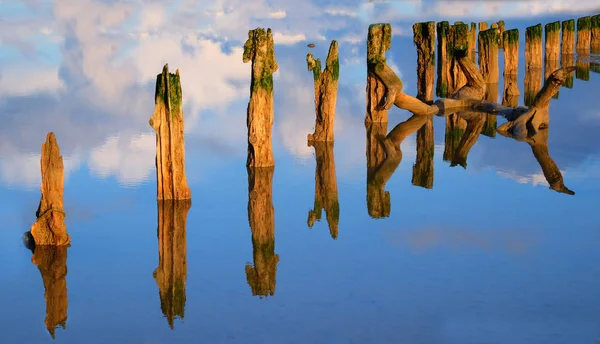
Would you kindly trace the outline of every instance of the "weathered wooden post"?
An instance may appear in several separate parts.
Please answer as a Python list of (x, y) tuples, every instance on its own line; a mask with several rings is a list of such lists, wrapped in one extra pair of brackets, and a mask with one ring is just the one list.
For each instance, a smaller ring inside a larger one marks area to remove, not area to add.
[(372, 182), (379, 166), (385, 161), (386, 157), (385, 149), (381, 142), (387, 135), (388, 123), (366, 123), (366, 149), (367, 171), (367, 207), (369, 215), (374, 218), (380, 218), (389, 217), (391, 208), (390, 194), (384, 187)]
[(449, 29), (449, 23), (446, 21), (436, 23), (437, 24), (437, 74), (436, 95), (439, 97), (448, 97), (449, 68), (450, 64), (448, 60), (447, 49)]
[(591, 20), (590, 16), (585, 16), (577, 19), (577, 37), (576, 48), (577, 54), (587, 55), (590, 53), (591, 41)]
[(67, 270), (67, 252), (68, 246), (64, 245), (59, 246), (53, 245), (40, 245), (34, 247), (32, 260), (33, 264), (37, 266), (42, 276), (45, 291), (44, 296), (46, 304), (46, 311), (45, 324), (52, 338), (55, 339), (55, 331), (59, 326), (66, 330), (67, 313), (68, 307), (68, 299), (66, 282)]
[(478, 36), (479, 64), (482, 75), (486, 83), (498, 83), (499, 79), (498, 60), (498, 45), (499, 39), (498, 30), (494, 28), (484, 31), (480, 31)]
[(169, 73), (168, 64), (164, 65), (162, 73), (157, 75), (155, 98), (155, 108), (149, 123), (156, 132), (156, 156), (155, 160), (157, 176), (157, 199), (191, 199), (191, 191), (187, 183), (185, 172), (184, 114), (182, 103), (182, 92), (179, 71), (178, 69), (175, 74)]
[(275, 252), (275, 220), (272, 193), (272, 181), (274, 169), (272, 166), (268, 168), (248, 168), (249, 197), (248, 204), (248, 217), (252, 235), (253, 255), (254, 267), (249, 263), (246, 264), (245, 269), (247, 282), (251, 288), (253, 296), (271, 296), (275, 294), (277, 265), (279, 261), (279, 257)]
[(501, 20), (497, 22), (498, 26), (499, 40), (499, 48), (502, 49), (503, 49), (504, 44), (503, 43), (503, 34), (505, 31), (505, 22), (502, 20)]
[(309, 210), (307, 223), (310, 229), (313, 227), (315, 221), (320, 221), (322, 217), (322, 209), (326, 214), (326, 218), (329, 226), (330, 234), (333, 239), (337, 239), (338, 235), (339, 211), (338, 193), (334, 155), (334, 142), (315, 142), (314, 146), (315, 150), (316, 163), (315, 178), (315, 189), (314, 206), (312, 210)]
[(334, 125), (337, 99), (339, 71), (338, 44), (337, 41), (333, 40), (330, 45), (329, 52), (327, 57), (325, 69), (321, 72), (321, 63), (320, 59), (314, 59), (313, 55), (309, 52), (306, 58), (309, 71), (313, 71), (315, 94), (315, 106), (316, 120), (314, 133), (308, 135), (308, 140), (309, 144), (316, 141), (334, 141)]
[(186, 225), (188, 212), (191, 207), (191, 200), (161, 200), (157, 201), (158, 215), (157, 233), (159, 250), (159, 264), (153, 273), (153, 277), (158, 286), (162, 313), (166, 318), (171, 329), (174, 329), (174, 320), (178, 317), (183, 320), (185, 313), (186, 291), (187, 272), (186, 235)]
[(509, 75), (518, 75), (519, 49), (519, 33), (518, 29), (513, 29), (504, 31), (502, 40), (503, 44), (504, 56), (504, 76)]
[(592, 16), (590, 20), (591, 30), (591, 52), (594, 54), (600, 54), (600, 14), (594, 16)]
[(49, 245), (57, 245), (55, 246), (69, 245), (71, 239), (67, 232), (65, 221), (65, 213), (63, 209), (64, 185), (64, 169), (63, 160), (54, 133), (52, 132), (47, 134), (45, 143), (42, 144), (41, 161), (41, 199), (36, 214), (36, 221), (31, 227), (29, 232), (33, 238), (36, 246)]
[[(386, 58), (386, 51), (390, 49), (391, 45), (391, 40), (392, 34), (391, 25), (386, 23), (381, 23), (377, 24), (373, 24), (369, 26), (367, 42), (367, 67), (370, 69), (379, 62), (385, 62)], [(388, 123), (388, 115), (387, 110), (377, 110), (379, 100), (385, 95), (385, 87), (377, 77), (368, 72), (367, 77), (366, 102), (366, 112), (365, 123)]]
[[(563, 54), (561, 57), (561, 68), (571, 67), (576, 65), (575, 60), (575, 55), (573, 54)], [(568, 73), (568, 74), (564, 83), (562, 86), (563, 87), (569, 88), (573, 88), (573, 84), (574, 78), (573, 73)]]
[(466, 84), (467, 80), (458, 62), (458, 59), (454, 55), (455, 51), (468, 51), (468, 25), (459, 23), (451, 26), (449, 32), (449, 40), (447, 56), (451, 60), (450, 65), (449, 94), (452, 94)]
[(454, 156), (462, 137), (463, 136), (467, 126), (466, 120), (458, 115), (459, 114), (454, 113), (446, 117), (445, 134), (445, 141), (443, 157), (443, 161), (451, 162)]
[(247, 113), (248, 141), (248, 148), (247, 167), (274, 167), (274, 160), (272, 150), (272, 128), (274, 119), (273, 86), (273, 74), (279, 69), (275, 57), (273, 37), (271, 29), (257, 28), (248, 32), (248, 39), (244, 45), (243, 60), (244, 64), (252, 60), (251, 66), (252, 70), (251, 74), (250, 97)]
[(562, 40), (561, 51), (562, 55), (573, 55), (575, 46), (575, 22), (572, 18), (571, 20), (562, 21), (561, 25), (562, 27)]
[[(432, 21), (427, 23), (421, 23), (413, 25), (414, 37), (414, 42), (417, 46), (418, 54), (417, 81), (417, 98), (428, 103), (432, 102), (434, 97), (432, 85), (433, 84), (435, 27)], [(434, 143), (433, 119), (429, 118), (425, 124), (417, 131), (416, 145), (417, 153), (416, 161), (413, 167), (412, 184), (426, 188), (433, 188), (433, 165)]]
[(527, 27), (526, 30), (526, 42), (525, 51), (526, 69), (537, 68), (541, 69), (543, 65), (542, 63), (543, 59), (542, 50), (542, 28), (541, 24), (536, 24), (538, 25)]
[[(486, 118), (481, 133), (482, 134), (489, 137), (496, 137), (497, 120), (497, 116), (490, 114), (486, 114)], [(486, 89), (485, 98), (483, 99), (494, 102), (497, 102), (498, 96), (498, 91), (499, 87), (498, 83), (488, 83)]]
[(477, 24), (473, 22), (472, 21), (469, 32), (468, 48), (468, 56), (471, 61), (475, 63), (476, 62), (477, 32)]
[[(559, 68), (559, 60), (561, 48), (560, 35), (561, 26), (560, 21), (556, 21), (545, 25), (545, 55), (544, 80), (552, 73)], [(558, 91), (554, 96), (554, 98), (558, 98), (559, 94)]]
[(488, 28), (488, 23), (486, 22), (479, 22), (479, 29), (480, 33), (482, 31), (488, 30), (489, 26)]
[(584, 57), (577, 56), (576, 65), (576, 73), (575, 77), (580, 80), (587, 81), (589, 81), (590, 73), (590, 62), (588, 58)]
[[(413, 29), (414, 37), (413, 41), (417, 48), (417, 81), (418, 79), (417, 91), (420, 95), (433, 98), (433, 93), (435, 59), (435, 31), (436, 29), (434, 21), (419, 23), (413, 24)], [(425, 99), (417, 97), (422, 100)]]

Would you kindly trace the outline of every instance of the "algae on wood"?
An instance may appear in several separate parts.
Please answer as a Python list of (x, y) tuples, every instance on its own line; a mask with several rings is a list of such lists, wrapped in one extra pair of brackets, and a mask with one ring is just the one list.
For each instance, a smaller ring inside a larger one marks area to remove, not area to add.
[(32, 263), (38, 267), (42, 277), (45, 291), (44, 296), (46, 304), (46, 311), (45, 324), (52, 338), (55, 339), (55, 330), (59, 327), (66, 328), (68, 301), (66, 282), (67, 270), (67, 252), (68, 246), (63, 245), (59, 246), (51, 245), (42, 245), (33, 247)]
[(315, 95), (315, 106), (316, 120), (314, 133), (308, 135), (308, 142), (321, 141), (334, 141), (334, 125), (337, 99), (339, 71), (338, 44), (337, 41), (333, 40), (330, 45), (329, 52), (327, 57), (325, 69), (321, 72), (321, 63), (320, 59), (314, 59), (312, 53), (308, 53), (306, 58), (309, 71), (313, 72)]
[(414, 36), (413, 41), (417, 48), (417, 78), (418, 82), (417, 89), (418, 93), (429, 97), (433, 97), (433, 90), (435, 66), (435, 23), (431, 21), (430, 22), (418, 23), (413, 25), (413, 30)]
[(46, 141), (42, 144), (41, 161), (41, 199), (36, 214), (36, 221), (31, 227), (29, 232), (33, 238), (36, 246), (41, 245), (69, 245), (70, 241), (70, 237), (67, 233), (66, 225), (64, 220), (65, 214), (63, 208), (64, 186), (64, 164), (56, 138), (53, 132), (49, 132), (46, 137)]
[(559, 59), (561, 48), (561, 32), (560, 21), (545, 24), (545, 61), (558, 61)]
[(246, 279), (248, 284), (251, 288), (253, 296), (258, 296), (261, 298), (265, 296), (273, 296), (275, 292), (277, 265), (279, 261), (279, 257), (275, 252), (275, 219), (272, 194), (272, 182), (274, 170), (273, 166), (265, 168), (248, 168), (248, 218), (250, 227), (252, 234), (253, 258), (254, 266), (248, 262), (245, 267)]
[(465, 24), (455, 24), (450, 27), (449, 34), (448, 51), (447, 56), (450, 61), (449, 86), (449, 95), (454, 93), (467, 83), (466, 77), (461, 68), (458, 61), (457, 52), (466, 52), (470, 49), (468, 45), (469, 35), (468, 36), (469, 27)]
[(572, 18), (571, 20), (562, 21), (561, 25), (562, 29), (562, 36), (561, 51), (562, 55), (570, 55), (574, 54), (575, 44), (575, 22)]
[(339, 214), (340, 212), (338, 198), (338, 194), (334, 155), (334, 142), (315, 142), (313, 146), (315, 150), (316, 165), (315, 176), (315, 187), (314, 208), (309, 211), (307, 220), (309, 228), (313, 227), (315, 221), (320, 221), (322, 217), (322, 210), (325, 211), (327, 221), (329, 226), (330, 234), (333, 239), (337, 239), (338, 233)]
[(382, 142), (387, 134), (388, 123), (366, 123), (366, 149), (367, 171), (367, 207), (369, 215), (373, 218), (380, 218), (389, 217), (391, 208), (390, 194), (385, 189), (385, 185), (375, 183), (371, 183), (377, 170), (377, 167), (381, 165), (385, 159), (385, 149)]
[(188, 212), (191, 207), (191, 200), (158, 200), (157, 204), (158, 212), (158, 219), (157, 232), (159, 251), (159, 264), (153, 273), (153, 277), (158, 286), (162, 313), (166, 317), (171, 329), (174, 329), (174, 320), (178, 317), (184, 320), (186, 297), (187, 265), (186, 240), (186, 225)]
[(482, 75), (486, 83), (498, 83), (499, 79), (498, 60), (498, 47), (499, 37), (497, 29), (492, 28), (484, 31), (480, 31), (478, 36), (479, 64)]
[(149, 123), (156, 132), (156, 156), (155, 161), (157, 176), (157, 200), (172, 199), (182, 200), (191, 198), (191, 191), (187, 183), (185, 170), (184, 116), (182, 102), (182, 92), (179, 71), (178, 69), (175, 74), (169, 73), (168, 64), (164, 65), (162, 73), (157, 75), (155, 94), (155, 108)]
[(423, 187), (429, 189), (433, 188), (434, 174), (434, 152), (435, 148), (434, 141), (434, 136), (433, 119), (431, 118), (417, 131), (416, 144), (416, 148), (417, 152), (415, 164), (413, 166), (412, 185)]
[(542, 24), (536, 24), (538, 25), (528, 27), (526, 28), (525, 41), (525, 63), (526, 69), (537, 68), (542, 68), (543, 64), (542, 63), (543, 59), (542, 48)]
[(581, 54), (586, 55), (590, 53), (591, 41), (591, 16), (585, 16), (577, 19), (577, 35), (576, 48), (577, 54)]
[(383, 97), (385, 93), (385, 87), (379, 79), (370, 72), (373, 66), (386, 61), (386, 51), (390, 49), (391, 45), (392, 32), (390, 24), (379, 23), (370, 25), (368, 30), (367, 47), (367, 66), (368, 70), (367, 77), (366, 100), (366, 112), (365, 123), (386, 123), (388, 119), (387, 109), (383, 109), (379, 107), (379, 102)]
[(274, 167), (274, 161), (272, 149), (272, 129), (274, 118), (274, 103), (273, 74), (279, 69), (275, 57), (273, 37), (271, 29), (257, 28), (248, 32), (248, 40), (244, 43), (243, 63), (251, 62), (251, 74), (250, 97), (247, 112), (248, 148), (247, 167)]
[(467, 126), (466, 120), (461, 117), (457, 113), (446, 116), (445, 135), (444, 143), (443, 161), (451, 162), (455, 154), (459, 144)]
[(446, 21), (437, 23), (437, 71), (436, 94), (439, 97), (448, 97), (449, 68), (450, 64), (448, 60), (447, 51), (449, 28), (449, 23)]

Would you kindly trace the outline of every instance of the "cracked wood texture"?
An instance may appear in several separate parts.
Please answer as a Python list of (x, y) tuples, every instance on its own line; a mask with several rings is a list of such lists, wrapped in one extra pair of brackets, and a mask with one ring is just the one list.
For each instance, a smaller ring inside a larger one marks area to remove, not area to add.
[(274, 167), (268, 167), (266, 168), (248, 168), (248, 188), (249, 186), (248, 215), (249, 223), (252, 234), (253, 255), (254, 267), (249, 263), (246, 264), (245, 269), (247, 282), (251, 288), (253, 296), (257, 296), (261, 297), (274, 295), (276, 286), (276, 281), (277, 265), (279, 261), (279, 257), (275, 252), (275, 219), (272, 195), (272, 183)]
[(157, 200), (168, 200), (173, 199), (178, 200), (191, 199), (191, 191), (187, 183), (185, 170), (184, 116), (182, 102), (182, 91), (180, 81), (179, 70), (174, 74), (169, 72), (168, 64), (164, 65), (162, 73), (157, 75), (155, 98), (155, 108), (149, 123), (156, 132), (156, 150)]
[(493, 28), (491, 29), (479, 32), (478, 40), (479, 62), (481, 73), (486, 83), (498, 83), (499, 79), (498, 58), (499, 40), (498, 29)]
[(316, 120), (314, 133), (308, 135), (308, 142), (334, 141), (334, 125), (336, 109), (338, 88), (339, 69), (338, 44), (334, 39), (330, 45), (325, 68), (322, 72), (320, 59), (315, 60), (312, 53), (308, 53), (306, 58), (309, 71), (313, 72), (315, 95), (315, 106)]
[(153, 276), (158, 286), (162, 313), (166, 317), (171, 329), (174, 329), (174, 319), (179, 318), (184, 319), (185, 312), (186, 294), (187, 267), (186, 240), (186, 224), (188, 211), (191, 207), (191, 200), (160, 200), (157, 202), (158, 212), (158, 220), (157, 233), (159, 249), (159, 265), (154, 272)]
[(247, 112), (248, 148), (247, 167), (274, 167), (274, 159), (272, 149), (272, 129), (274, 118), (274, 103), (273, 74), (279, 69), (275, 57), (273, 36), (271, 29), (258, 28), (249, 31), (247, 40), (244, 45), (243, 58), (244, 63), (251, 61), (251, 74), (250, 97)]
[(65, 214), (63, 207), (64, 185), (64, 166), (62, 157), (54, 133), (51, 132), (47, 134), (45, 143), (42, 144), (41, 163), (41, 199), (36, 214), (37, 220), (31, 227), (30, 232), (36, 245), (68, 245), (70, 242), (70, 237), (67, 233), (66, 225), (64, 220)]
[(388, 123), (388, 111), (379, 107), (379, 101), (383, 98), (386, 91), (385, 85), (374, 75), (371, 72), (372, 67), (378, 63), (386, 61), (386, 51), (390, 49), (391, 45), (392, 30), (390, 24), (383, 23), (373, 24), (369, 26), (367, 42), (367, 67), (368, 69), (366, 95), (366, 112), (365, 123)]

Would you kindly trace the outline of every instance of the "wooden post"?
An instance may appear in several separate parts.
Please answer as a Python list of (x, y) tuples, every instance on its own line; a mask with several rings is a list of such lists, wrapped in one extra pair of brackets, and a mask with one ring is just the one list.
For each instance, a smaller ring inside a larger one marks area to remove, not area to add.
[(590, 73), (590, 62), (588, 58), (577, 56), (576, 65), (576, 71), (575, 75), (576, 79), (577, 79), (585, 81), (589, 81)]
[(312, 142), (319, 141), (334, 141), (334, 125), (336, 109), (338, 88), (339, 69), (338, 44), (334, 39), (330, 44), (329, 52), (327, 57), (325, 69), (321, 73), (321, 63), (320, 59), (314, 59), (313, 55), (309, 52), (306, 58), (309, 71), (313, 71), (315, 94), (315, 106), (316, 120), (314, 133), (308, 135), (309, 146)]
[(64, 169), (63, 160), (55, 136), (53, 132), (49, 132), (46, 137), (46, 142), (42, 144), (41, 161), (41, 199), (36, 214), (36, 221), (31, 227), (29, 232), (33, 238), (36, 246), (45, 245), (69, 245), (71, 239), (67, 232), (66, 225), (64, 221), (65, 215), (63, 208), (64, 186)]
[(600, 14), (597, 14), (599, 15), (592, 16), (590, 20), (591, 30), (591, 45), (592, 53), (596, 54), (600, 54)]
[[(390, 49), (391, 45), (392, 30), (390, 24), (379, 23), (370, 25), (369, 27), (367, 43), (367, 65), (368, 69), (380, 62), (386, 62), (386, 51)], [(365, 123), (388, 123), (388, 115), (387, 110), (377, 110), (378, 104), (385, 94), (385, 87), (377, 77), (368, 72), (367, 80), (366, 99), (366, 112)]]
[[(486, 114), (486, 118), (481, 133), (482, 134), (489, 137), (496, 137), (497, 120), (497, 116), (492, 114)], [(499, 87), (498, 83), (491, 83), (487, 85), (485, 96), (486, 97), (483, 99), (494, 102), (497, 102), (498, 96), (498, 91)]]
[(503, 49), (504, 44), (503, 43), (503, 34), (505, 31), (505, 22), (502, 20), (501, 20), (497, 22), (498, 26), (499, 40), (499, 48), (502, 49)]
[(445, 141), (443, 157), (443, 161), (451, 162), (454, 156), (463, 135), (466, 129), (467, 125), (466, 120), (461, 117), (456, 113), (446, 116), (445, 137)]
[(562, 27), (562, 40), (561, 51), (562, 55), (573, 55), (575, 46), (575, 22), (572, 18), (571, 20), (562, 21), (561, 25)]
[(188, 211), (191, 207), (191, 200), (161, 200), (157, 201), (158, 217), (157, 233), (159, 250), (159, 265), (152, 275), (158, 286), (162, 313), (166, 317), (171, 329), (174, 329), (174, 321), (177, 317), (184, 319), (185, 312), (187, 269), (186, 238), (186, 224)]
[(374, 218), (380, 218), (389, 217), (391, 209), (391, 203), (389, 191), (385, 191), (385, 186), (374, 182), (374, 178), (379, 166), (385, 161), (386, 157), (385, 149), (381, 142), (386, 138), (388, 123), (366, 123), (366, 148), (367, 170), (367, 207), (369, 215)]
[(449, 23), (446, 21), (436, 23), (437, 25), (437, 74), (436, 95), (439, 97), (447, 97), (449, 93), (448, 91), (449, 73), (449, 64), (447, 53), (447, 49), (449, 29)]
[(466, 84), (467, 80), (458, 62), (458, 60), (454, 55), (456, 51), (468, 51), (468, 25), (458, 23), (450, 27), (449, 36), (449, 40), (447, 56), (450, 61), (450, 65), (449, 94), (452, 94)]
[[(573, 54), (563, 54), (561, 57), (561, 68), (571, 67), (576, 65), (575, 62), (575, 55)], [(564, 83), (562, 86), (563, 87), (569, 88), (573, 88), (573, 84), (574, 78), (573, 73), (568, 73), (568, 74)]]
[(502, 104), (506, 106), (517, 107), (520, 93), (518, 86), (518, 71), (519, 49), (519, 34), (518, 29), (513, 29), (502, 32), (503, 39), (502, 39), (504, 54), (504, 87)]
[(273, 37), (271, 29), (258, 28), (253, 30), (249, 30), (248, 39), (244, 45), (243, 60), (244, 64), (252, 60), (252, 69), (250, 90), (251, 91), (247, 114), (248, 140), (248, 148), (247, 167), (274, 167), (274, 160), (272, 150), (272, 128), (274, 119), (273, 86), (273, 74), (279, 69), (275, 57)]
[(247, 282), (251, 288), (253, 296), (273, 296), (275, 292), (277, 265), (279, 261), (279, 257), (275, 252), (275, 223), (274, 210), (272, 196), (272, 182), (274, 167), (268, 168), (248, 168), (249, 197), (248, 204), (248, 217), (252, 235), (253, 255), (254, 267), (249, 263), (246, 264), (245, 269)]
[(581, 54), (586, 55), (590, 53), (591, 41), (591, 20), (590, 16), (585, 16), (577, 19), (577, 37), (576, 48), (577, 54)]
[(175, 74), (169, 73), (168, 64), (164, 65), (162, 73), (157, 75), (155, 95), (155, 108), (149, 123), (156, 132), (156, 157), (155, 161), (157, 174), (157, 200), (170, 199), (182, 200), (191, 198), (191, 191), (188, 186), (185, 173), (184, 115), (182, 103), (182, 92), (179, 71), (178, 69)]
[[(417, 89), (418, 94), (423, 95), (427, 95), (433, 97), (433, 93), (435, 59), (435, 23), (431, 20), (430, 22), (418, 23), (413, 25), (413, 29), (414, 37), (413, 41), (417, 48), (417, 78), (418, 82)], [(423, 98), (416, 97), (422, 100)]]
[(542, 28), (541, 24), (536, 24), (538, 25), (527, 27), (526, 30), (526, 35), (525, 57), (526, 69), (537, 68), (541, 69), (543, 65), (542, 62), (543, 58), (542, 51)]
[(488, 30), (488, 23), (486, 22), (479, 22), (479, 29), (480, 33), (482, 31)]
[(315, 221), (320, 221), (322, 217), (322, 209), (326, 214), (326, 218), (329, 226), (330, 234), (333, 239), (337, 239), (338, 235), (339, 211), (338, 192), (333, 148), (334, 148), (333, 142), (315, 142), (314, 146), (315, 150), (316, 163), (315, 178), (315, 189), (314, 206), (312, 210), (309, 210), (307, 223), (310, 229), (313, 227)]
[(476, 45), (477, 39), (477, 24), (473, 22), (472, 21), (471, 26), (469, 31), (468, 50), (468, 55), (471, 61), (475, 63), (476, 61), (476, 51), (477, 43)]
[(55, 331), (59, 326), (66, 330), (67, 313), (68, 307), (68, 299), (66, 282), (67, 270), (67, 252), (68, 246), (64, 245), (59, 246), (49, 245), (40, 245), (34, 247), (32, 260), (33, 264), (37, 266), (41, 274), (45, 291), (44, 296), (46, 304), (46, 310), (45, 325), (52, 338), (55, 339)]
[(498, 46), (499, 38), (497, 29), (493, 28), (491, 29), (479, 32), (478, 42), (479, 46), (479, 64), (482, 75), (486, 83), (498, 83), (499, 79), (498, 60)]
[[(544, 79), (548, 78), (555, 70), (559, 69), (559, 60), (561, 48), (561, 37), (560, 33), (561, 27), (560, 21), (556, 21), (545, 25), (545, 56)], [(552, 98), (558, 98), (559, 94), (558, 91)]]

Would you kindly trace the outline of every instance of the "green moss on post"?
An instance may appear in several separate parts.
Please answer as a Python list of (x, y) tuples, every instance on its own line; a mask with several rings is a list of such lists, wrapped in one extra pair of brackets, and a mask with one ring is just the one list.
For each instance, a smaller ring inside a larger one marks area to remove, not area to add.
[(598, 53), (597, 50), (600, 50), (600, 14), (594, 16), (592, 16), (590, 20), (591, 34), (591, 39), (592, 53)]
[(273, 73), (277, 72), (278, 66), (275, 58), (273, 37), (271, 29), (257, 28), (248, 32), (248, 38), (244, 45), (243, 60), (244, 64), (252, 60), (251, 92), (260, 87), (269, 93), (273, 93)]
[(467, 24), (458, 24), (450, 27), (447, 48), (447, 58), (449, 62), (449, 79), (448, 92), (451, 94), (466, 84), (466, 78), (455, 56), (457, 54), (463, 54), (468, 51), (469, 47), (468, 43), (470, 38), (468, 37), (469, 27)]
[(560, 21), (550, 23), (546, 24), (544, 28), (545, 34), (545, 57), (546, 61), (558, 61), (560, 54)]
[[(367, 66), (368, 70), (372, 69), (377, 63), (386, 61), (386, 51), (390, 49), (391, 45), (391, 40), (392, 34), (391, 25), (386, 23), (378, 23), (369, 26), (367, 41)], [(366, 102), (366, 110), (365, 123), (387, 123), (388, 119), (388, 115), (387, 110), (381, 110), (377, 109), (379, 103), (384, 96), (385, 92), (385, 87), (381, 81), (369, 71), (367, 75)]]
[(576, 71), (575, 76), (577, 79), (585, 81), (589, 81), (590, 73), (590, 64), (589, 60), (584, 58), (584, 59), (577, 58), (576, 67)]
[(177, 69), (176, 73), (169, 73), (168, 64), (164, 65), (162, 73), (157, 75), (157, 78), (155, 90), (155, 105), (159, 102), (163, 103), (165, 107), (171, 116), (176, 116), (181, 115), (182, 109), (182, 93), (179, 72)]
[(486, 83), (498, 83), (499, 78), (498, 61), (498, 47), (499, 39), (498, 30), (494, 28), (484, 31), (480, 31), (478, 40), (479, 46), (479, 64), (482, 75)]
[(447, 21), (437, 22), (437, 72), (436, 95), (439, 97), (447, 97), (448, 92), (449, 65), (447, 55), (447, 49), (449, 29), (449, 24)]
[[(563, 54), (561, 57), (561, 68), (576, 66), (575, 61), (575, 55), (573, 54)], [(571, 88), (573, 88), (574, 75), (573, 74), (575, 73), (568, 73), (565, 81), (562, 87)]]
[(339, 68), (338, 45), (337, 41), (333, 40), (330, 45), (329, 52), (327, 57), (325, 69), (321, 72), (321, 64), (320, 59), (314, 59), (312, 53), (308, 53), (306, 58), (309, 71), (312, 70), (313, 74), (315, 94), (315, 106), (316, 120), (314, 133), (308, 135), (308, 141), (309, 145), (315, 141), (334, 141), (334, 124), (338, 90)]
[(433, 93), (435, 57), (435, 23), (431, 21), (429, 22), (419, 23), (413, 24), (414, 43), (417, 48), (417, 73), (418, 93), (417, 97), (422, 100), (433, 100)]
[(591, 16), (585, 16), (577, 19), (577, 36), (576, 49), (578, 54), (589, 54), (590, 50), (591, 42)]

